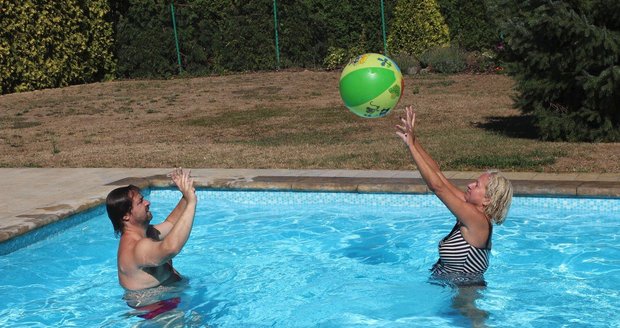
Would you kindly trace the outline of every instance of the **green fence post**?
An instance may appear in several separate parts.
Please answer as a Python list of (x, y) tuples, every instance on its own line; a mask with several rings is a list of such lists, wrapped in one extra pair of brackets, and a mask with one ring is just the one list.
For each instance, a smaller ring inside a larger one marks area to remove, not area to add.
[(179, 69), (179, 74), (183, 73), (182, 72), (181, 58), (180, 54), (179, 43), (178, 39), (176, 23), (174, 7), (173, 2), (170, 3), (171, 9), (172, 21), (176, 47), (177, 57)]
[(276, 59), (277, 65), (276, 69), (280, 69), (280, 57), (278, 39), (278, 33), (277, 14), (277, 7), (276, 0), (274, 0), (273, 3), (274, 23), (275, 39), (276, 55)]
[(386, 34), (386, 30), (384, 14), (384, 0), (382, 0), (380, 1), (381, 7), (381, 11), (382, 27), (382, 31), (384, 47), (384, 55), (386, 56), (388, 55), (387, 50)]

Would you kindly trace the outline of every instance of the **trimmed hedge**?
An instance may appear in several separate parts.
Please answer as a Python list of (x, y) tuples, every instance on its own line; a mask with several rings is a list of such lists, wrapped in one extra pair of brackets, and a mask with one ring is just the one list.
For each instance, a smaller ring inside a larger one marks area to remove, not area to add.
[(2, 15), (0, 22), (0, 94), (66, 86), (71, 84), (88, 83), (113, 78), (115, 66), (111, 51), (112, 41), (112, 25), (105, 20), (109, 8), (106, 0), (78, 1), (74, 0), (56, 1), (11, 0), (3, 2)]
[[(188, 74), (196, 75), (254, 70), (269, 70), (277, 67), (273, 10), (273, 0), (240, 1), (228, 0), (189, 0), (175, 3), (175, 8), (183, 70)], [(383, 52), (380, 7), (379, 1), (372, 4), (354, 1), (308, 0), (304, 1), (277, 1), (278, 35), (280, 54), (280, 68), (295, 67), (323, 67), (326, 60), (334, 51), (344, 53), (343, 58), (336, 66), (344, 64), (349, 58), (364, 52)], [(112, 1), (114, 16), (119, 18), (115, 29), (117, 44), (115, 52), (118, 59), (118, 72), (120, 77), (165, 77), (178, 73), (176, 52), (172, 27), (170, 5), (157, 2), (131, 1)], [(390, 17), (395, 0), (385, 0), (386, 21)]]

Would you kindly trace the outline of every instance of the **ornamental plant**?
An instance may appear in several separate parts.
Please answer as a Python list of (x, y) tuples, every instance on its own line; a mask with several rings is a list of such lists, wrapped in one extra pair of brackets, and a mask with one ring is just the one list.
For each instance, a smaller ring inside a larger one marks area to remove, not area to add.
[(80, 1), (73, 0), (55, 1), (12, 0), (2, 2), (2, 17), (0, 21), (0, 93), (7, 93), (65, 86), (75, 84), (92, 82), (113, 78), (115, 66), (111, 51), (112, 43), (112, 28), (105, 18), (109, 10), (106, 0)]

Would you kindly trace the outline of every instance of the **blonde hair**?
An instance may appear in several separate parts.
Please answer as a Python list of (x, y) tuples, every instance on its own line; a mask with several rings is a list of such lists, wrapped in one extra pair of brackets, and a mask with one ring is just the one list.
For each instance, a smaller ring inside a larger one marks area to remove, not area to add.
[(511, 204), (513, 194), (513, 190), (511, 182), (497, 171), (486, 171), (489, 175), (489, 181), (486, 187), (486, 192), (485, 196), (490, 199), (490, 203), (484, 209), (485, 213), (491, 220), (497, 224), (502, 224), (506, 217)]

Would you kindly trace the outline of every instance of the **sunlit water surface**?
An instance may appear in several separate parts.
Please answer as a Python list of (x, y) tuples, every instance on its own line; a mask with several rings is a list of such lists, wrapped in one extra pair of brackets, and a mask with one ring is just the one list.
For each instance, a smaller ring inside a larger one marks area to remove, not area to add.
[[(491, 265), (485, 276), (488, 286), (479, 290), (462, 290), (430, 283), (428, 270), (437, 259), (437, 243), (452, 227), (454, 219), (433, 195), (217, 191), (203, 190), (198, 192), (199, 206), (190, 241), (174, 262), (175, 266), (189, 281), (178, 295), (181, 301), (177, 308), (150, 320), (141, 319), (123, 300), (123, 291), (117, 282), (115, 261), (117, 242), (103, 206), (74, 219), (82, 222), (43, 240), (0, 257), (0, 327), (128, 327), (132, 326), (259, 327), (453, 327), (477, 325), (495, 327), (619, 327), (620, 321), (620, 199), (516, 198), (505, 224), (494, 229)], [(161, 222), (181, 197), (177, 191), (155, 189), (148, 194), (155, 223)]]

